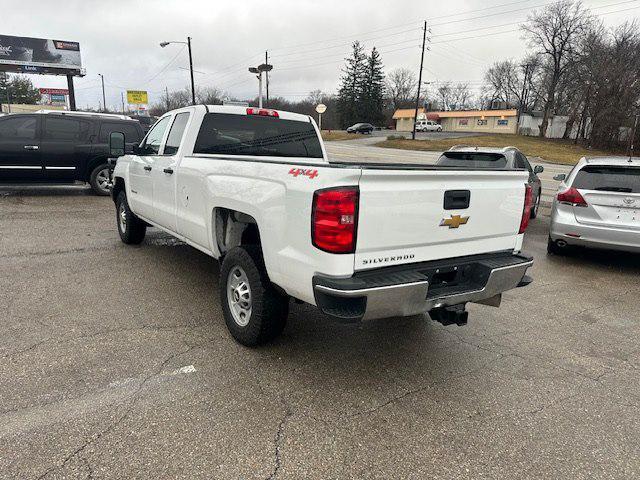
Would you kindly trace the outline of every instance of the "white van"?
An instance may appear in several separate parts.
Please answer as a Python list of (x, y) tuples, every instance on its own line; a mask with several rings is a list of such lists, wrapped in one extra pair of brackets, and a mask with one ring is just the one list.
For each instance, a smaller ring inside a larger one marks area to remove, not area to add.
[(420, 120), (416, 122), (416, 131), (434, 131), (441, 132), (442, 130), (442, 126), (436, 122), (435, 121), (427, 120)]

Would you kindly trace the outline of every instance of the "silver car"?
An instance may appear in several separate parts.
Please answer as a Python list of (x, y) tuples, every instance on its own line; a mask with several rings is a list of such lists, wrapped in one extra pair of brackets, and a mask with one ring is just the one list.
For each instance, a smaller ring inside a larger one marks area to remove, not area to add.
[(640, 159), (625, 157), (582, 158), (568, 175), (561, 174), (553, 178), (562, 182), (553, 201), (548, 249), (550, 254), (559, 254), (568, 246), (580, 246), (640, 252)]

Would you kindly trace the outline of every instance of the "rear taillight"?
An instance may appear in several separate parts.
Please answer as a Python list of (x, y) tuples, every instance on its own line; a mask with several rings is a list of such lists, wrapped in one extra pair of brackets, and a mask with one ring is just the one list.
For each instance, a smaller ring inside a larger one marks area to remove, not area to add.
[(343, 187), (316, 191), (314, 195), (312, 213), (312, 244), (321, 250), (332, 253), (351, 253), (355, 252), (359, 195), (358, 187)]
[(523, 234), (528, 226), (530, 220), (531, 214), (531, 209), (533, 205), (533, 195), (531, 185), (525, 184), (525, 194), (524, 203), (521, 221), (519, 232), (519, 234)]
[(275, 110), (270, 109), (252, 108), (250, 107), (246, 109), (247, 116), (248, 115), (255, 115), (273, 117), (279, 118), (279, 113)]
[(569, 204), (575, 206), (579, 206), (584, 207), (588, 206), (586, 202), (581, 194), (577, 189), (573, 187), (569, 187), (569, 188), (557, 194), (557, 200), (562, 203)]

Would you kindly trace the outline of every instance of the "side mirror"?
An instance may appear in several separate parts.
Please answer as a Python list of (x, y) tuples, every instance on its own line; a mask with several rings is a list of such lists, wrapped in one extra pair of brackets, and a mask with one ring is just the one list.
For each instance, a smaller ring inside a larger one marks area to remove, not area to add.
[(537, 174), (542, 173), (544, 171), (544, 167), (540, 165), (536, 165), (534, 168), (534, 173)]
[(553, 179), (557, 181), (564, 181), (566, 178), (567, 177), (566, 174), (559, 174), (553, 177)]
[(120, 132), (111, 132), (109, 139), (109, 156), (115, 158), (125, 155), (125, 137), (124, 133)]

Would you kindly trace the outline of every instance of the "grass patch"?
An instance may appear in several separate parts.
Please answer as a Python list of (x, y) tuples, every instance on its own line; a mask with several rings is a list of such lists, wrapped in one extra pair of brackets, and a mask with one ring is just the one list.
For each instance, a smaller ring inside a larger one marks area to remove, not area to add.
[(444, 151), (455, 145), (466, 145), (482, 147), (495, 147), (514, 146), (528, 156), (540, 157), (549, 162), (571, 165), (575, 165), (582, 156), (610, 155), (613, 153), (592, 149), (588, 149), (580, 145), (574, 145), (572, 140), (548, 139), (517, 135), (495, 134), (437, 140), (425, 140), (395, 139), (383, 141), (375, 145), (382, 147), (412, 150), (435, 151)]
[(360, 138), (357, 134), (350, 134), (345, 131), (335, 130), (327, 131), (329, 130), (324, 130), (321, 132), (323, 141), (331, 141), (350, 140)]

